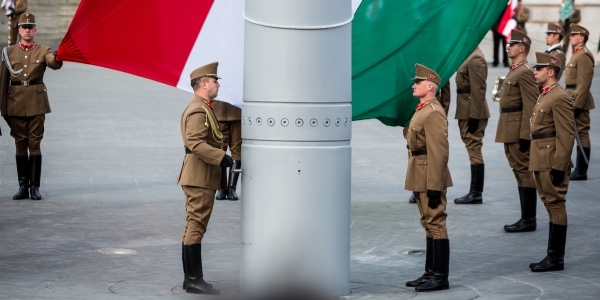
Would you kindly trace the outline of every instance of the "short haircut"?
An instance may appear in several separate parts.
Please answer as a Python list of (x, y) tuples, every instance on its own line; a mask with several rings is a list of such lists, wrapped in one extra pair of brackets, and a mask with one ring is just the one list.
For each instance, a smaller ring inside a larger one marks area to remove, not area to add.
[(201, 81), (208, 82), (209, 78), (210, 77), (205, 76), (203, 77), (199, 77), (192, 80), (191, 81), (191, 85), (194, 91), (195, 91), (199, 88), (200, 84)]
[(588, 36), (584, 35), (583, 34), (584, 39), (583, 43), (586, 44), (588, 40)]
[(554, 74), (553, 79), (554, 77), (557, 81), (559, 79), (558, 75), (559, 77), (560, 68), (556, 66), (548, 66), (548, 68), (554, 71)]

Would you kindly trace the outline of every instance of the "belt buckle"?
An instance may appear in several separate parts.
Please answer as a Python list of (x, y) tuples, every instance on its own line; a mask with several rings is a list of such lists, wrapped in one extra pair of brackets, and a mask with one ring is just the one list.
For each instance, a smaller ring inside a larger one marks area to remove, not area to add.
[(21, 86), (26, 86), (24, 87), (30, 86), (29, 81), (21, 81)]
[(412, 156), (412, 151), (410, 150), (408, 150), (409, 158), (413, 157)]
[(530, 140), (533, 140), (533, 136), (532, 135), (534, 134), (530, 134)]

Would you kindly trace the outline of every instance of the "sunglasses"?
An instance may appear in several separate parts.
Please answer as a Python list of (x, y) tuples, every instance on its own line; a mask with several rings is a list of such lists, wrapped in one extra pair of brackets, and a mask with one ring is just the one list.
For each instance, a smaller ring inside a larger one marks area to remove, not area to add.
[(35, 28), (35, 25), (21, 25), (20, 27), (24, 29), (31, 29)]

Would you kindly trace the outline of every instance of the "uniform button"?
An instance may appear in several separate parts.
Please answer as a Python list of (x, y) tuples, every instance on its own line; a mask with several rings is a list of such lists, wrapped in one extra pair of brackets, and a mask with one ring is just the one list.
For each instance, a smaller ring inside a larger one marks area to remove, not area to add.
[(543, 112), (543, 110), (540, 111)]
[(535, 115), (535, 113), (532, 114)]
[(37, 60), (37, 63), (39, 63), (39, 60)]
[(27, 75), (28, 74), (24, 74), (25, 78)]
[(27, 58), (27, 56), (24, 57)]
[(28, 67), (26, 66), (28, 65), (24, 65), (24, 68)]
[(547, 148), (549, 148), (549, 145), (547, 145)]

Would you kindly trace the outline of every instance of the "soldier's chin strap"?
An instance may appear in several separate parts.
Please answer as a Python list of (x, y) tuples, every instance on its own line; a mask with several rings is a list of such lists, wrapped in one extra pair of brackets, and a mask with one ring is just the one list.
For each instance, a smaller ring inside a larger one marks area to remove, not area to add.
[(18, 77), (23, 71), (23, 69), (16, 71), (13, 69), (9, 60), (6, 47), (2, 50), (2, 54), (0, 58), (5, 64), (7, 68), (13, 77)]

